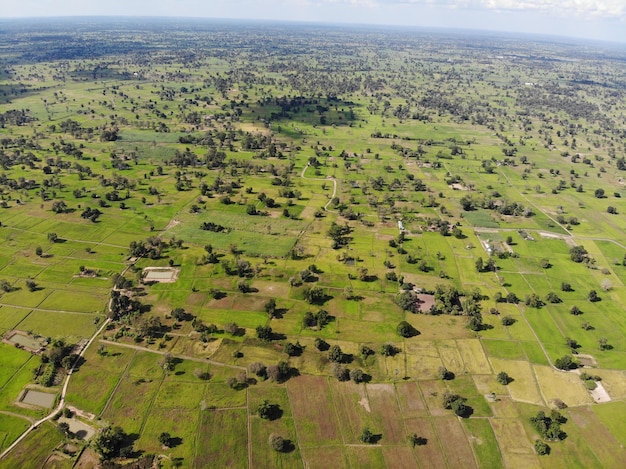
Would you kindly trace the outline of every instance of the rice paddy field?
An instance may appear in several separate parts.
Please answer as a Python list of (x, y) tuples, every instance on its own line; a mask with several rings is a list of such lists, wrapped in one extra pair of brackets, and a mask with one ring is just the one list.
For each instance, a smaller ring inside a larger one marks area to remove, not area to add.
[[(92, 468), (101, 460), (166, 467), (241, 467), (620, 468), (626, 466), (626, 330), (625, 156), (626, 77), (623, 51), (555, 42), (380, 29), (374, 41), (361, 29), (306, 25), (279, 30), (267, 25), (136, 23), (109, 22), (82, 29), (63, 22), (39, 26), (18, 20), (1, 24), (8, 34), (0, 38), (0, 409), (0, 468)], [(560, 438), (546, 439), (529, 420), (557, 409), (562, 414)], [(58, 423), (61, 415), (97, 429), (96, 436), (82, 441)], [(103, 451), (103, 435), (118, 426), (123, 436), (111, 452)], [(536, 440), (547, 442), (550, 454), (537, 454)], [(460, 398), (454, 406), (443, 403), (451, 395)], [(604, 392), (590, 393), (599, 381)]]

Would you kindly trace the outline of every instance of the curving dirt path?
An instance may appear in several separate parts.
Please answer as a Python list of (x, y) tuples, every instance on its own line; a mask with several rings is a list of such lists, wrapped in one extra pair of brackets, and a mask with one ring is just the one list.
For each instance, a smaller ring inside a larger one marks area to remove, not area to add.
[(303, 169), (300, 175), (300, 177), (304, 179), (324, 181), (328, 181), (330, 180), (333, 184), (333, 192), (328, 202), (324, 206), (324, 210), (329, 211), (327, 208), (335, 197), (337, 192), (337, 182), (334, 177), (320, 178), (307, 177), (305, 174), (306, 171), (310, 165), (308, 163)]

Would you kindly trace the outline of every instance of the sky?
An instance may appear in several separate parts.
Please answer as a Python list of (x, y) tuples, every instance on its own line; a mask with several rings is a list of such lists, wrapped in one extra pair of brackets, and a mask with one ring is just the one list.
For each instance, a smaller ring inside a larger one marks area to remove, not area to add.
[(0, 8), (0, 18), (66, 16), (164, 16), (244, 19), (392, 25), (444, 28), (455, 28), (530, 33), (604, 40), (626, 43), (626, 0), (53, 0), (26, 0), (6, 1)]

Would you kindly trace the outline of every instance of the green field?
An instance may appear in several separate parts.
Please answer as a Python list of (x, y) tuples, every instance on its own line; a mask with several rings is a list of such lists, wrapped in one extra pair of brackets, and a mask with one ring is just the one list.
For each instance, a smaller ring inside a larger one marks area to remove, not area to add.
[[(280, 27), (199, 22), (128, 24), (111, 21), (87, 28), (7, 21), (0, 46), (0, 336), (0, 452), (49, 411), (20, 401), (26, 388), (61, 395), (67, 382), (65, 401), (98, 436), (85, 443), (52, 420), (42, 424), (0, 460), (0, 467), (93, 467), (99, 454), (121, 465), (154, 454), (160, 467), (430, 467), (435, 468), (624, 467), (626, 364), (624, 201), (624, 52), (597, 44), (576, 47), (559, 41), (499, 39), (483, 36), (306, 25)], [(533, 446), (541, 437), (529, 418), (562, 406), (562, 440), (548, 442), (551, 454), (539, 457)], [(99, 444), (107, 426), (120, 427), (124, 437), (109, 455)], [(21, 349), (7, 340), (16, 331), (45, 346), (43, 351)], [(599, 377), (606, 394), (590, 393), (577, 371)], [(169, 283), (145, 280), (149, 267), (168, 269)], [(267, 400), (270, 419), (257, 410)], [(570, 357), (572, 370), (556, 369)]]

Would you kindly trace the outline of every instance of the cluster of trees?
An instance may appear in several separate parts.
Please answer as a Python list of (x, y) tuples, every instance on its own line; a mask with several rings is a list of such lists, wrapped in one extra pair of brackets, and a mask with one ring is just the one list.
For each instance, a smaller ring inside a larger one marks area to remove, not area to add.
[(548, 417), (543, 411), (539, 411), (534, 417), (531, 417), (530, 422), (538, 433), (545, 439), (549, 441), (558, 441), (564, 439), (566, 435), (561, 429), (561, 425), (567, 422), (567, 419), (559, 412), (554, 409)]

